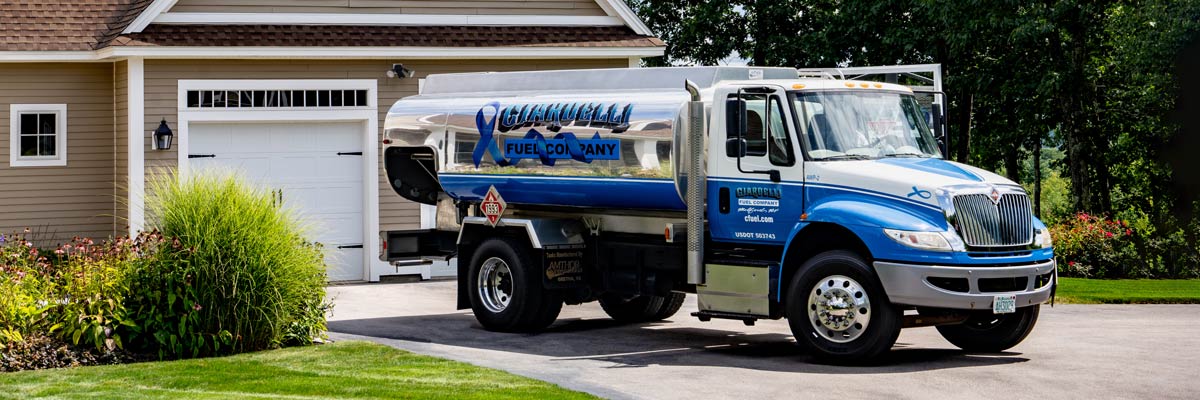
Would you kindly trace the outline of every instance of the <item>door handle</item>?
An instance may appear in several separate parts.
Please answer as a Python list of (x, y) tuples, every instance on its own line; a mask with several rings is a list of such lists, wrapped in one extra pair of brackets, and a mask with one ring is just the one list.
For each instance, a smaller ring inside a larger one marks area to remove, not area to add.
[(360, 244), (356, 245), (347, 245), (337, 246), (337, 249), (362, 249), (364, 246)]
[(730, 212), (731, 205), (730, 202), (730, 191), (728, 187), (721, 187), (719, 190), (718, 202), (719, 208), (719, 212), (722, 214), (726, 214)]

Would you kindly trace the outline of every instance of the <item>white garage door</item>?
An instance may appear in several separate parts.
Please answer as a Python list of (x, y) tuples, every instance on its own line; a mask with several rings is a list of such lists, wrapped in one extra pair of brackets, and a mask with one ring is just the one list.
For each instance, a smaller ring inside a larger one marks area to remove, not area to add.
[(329, 279), (333, 281), (364, 280), (364, 196), (362, 145), (363, 125), (359, 123), (190, 123), (188, 161), (191, 172), (210, 168), (232, 168), (240, 170), (254, 183), (276, 193), (282, 198), (284, 206), (298, 210), (312, 226), (310, 240), (323, 244), (326, 250)]

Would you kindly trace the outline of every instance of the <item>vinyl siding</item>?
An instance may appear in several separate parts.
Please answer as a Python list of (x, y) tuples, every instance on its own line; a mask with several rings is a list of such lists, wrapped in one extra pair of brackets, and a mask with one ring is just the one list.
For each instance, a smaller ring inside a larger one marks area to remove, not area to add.
[[(420, 61), (387, 60), (307, 61), (246, 61), (146, 60), (146, 132), (154, 129), (161, 118), (166, 118), (175, 129), (177, 110), (178, 80), (185, 79), (378, 79), (380, 136), (388, 108), (400, 98), (417, 94), (418, 79), (432, 73), (567, 69), (628, 67), (628, 59), (623, 58), (602, 60), (542, 60), (520, 61), (484, 60)], [(380, 163), (379, 201), (380, 230), (414, 229), (419, 227), (419, 206), (396, 195), (387, 182)], [(174, 148), (169, 151), (150, 151), (147, 133), (146, 162), (149, 180), (152, 170), (176, 166), (177, 154)], [(385, 73), (393, 63), (402, 62), (418, 74), (412, 79), (386, 79)]]
[[(28, 236), (39, 246), (51, 246), (77, 235), (104, 239), (115, 232), (114, 173), (114, 67), (113, 63), (76, 63), (72, 64), (0, 64), (0, 233), (20, 232), (27, 227), (34, 231)], [(66, 104), (68, 118), (66, 126), (68, 140), (67, 153), (68, 164), (64, 167), (13, 167), (9, 165), (10, 104)]]
[(181, 0), (168, 12), (273, 13), (365, 13), (479, 15), (557, 15), (602, 16), (607, 15), (595, 0), (526, 0), (522, 1), (488, 0), (453, 1), (425, 0), (227, 0)]

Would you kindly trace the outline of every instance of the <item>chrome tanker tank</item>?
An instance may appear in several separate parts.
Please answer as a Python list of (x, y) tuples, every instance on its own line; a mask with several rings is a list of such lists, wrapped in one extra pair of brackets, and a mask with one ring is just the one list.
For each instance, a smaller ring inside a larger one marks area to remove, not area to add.
[(431, 205), (444, 195), (458, 201), (477, 202), (494, 186), (509, 204), (621, 209), (683, 210), (681, 164), (680, 154), (683, 108), (689, 97), (682, 84), (689, 79), (705, 90), (724, 80), (796, 78), (796, 70), (787, 68), (689, 67), (679, 68), (583, 70), (431, 75), (426, 79), (422, 94), (400, 100), (390, 109), (385, 125), (385, 167), (392, 186), (404, 197)]

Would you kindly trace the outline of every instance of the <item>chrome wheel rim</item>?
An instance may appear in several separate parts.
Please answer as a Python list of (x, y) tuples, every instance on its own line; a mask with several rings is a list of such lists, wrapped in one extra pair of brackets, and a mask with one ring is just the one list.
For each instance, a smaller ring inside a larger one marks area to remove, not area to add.
[(835, 343), (847, 343), (859, 338), (868, 327), (871, 315), (870, 300), (864, 287), (852, 278), (840, 275), (834, 275), (821, 280), (812, 289), (808, 303), (808, 312), (809, 320), (818, 336)]
[(496, 257), (492, 257), (483, 262), (478, 275), (477, 291), (482, 303), (487, 310), (493, 313), (499, 313), (505, 310), (509, 304), (514, 290), (513, 281), (510, 268), (504, 260)]

